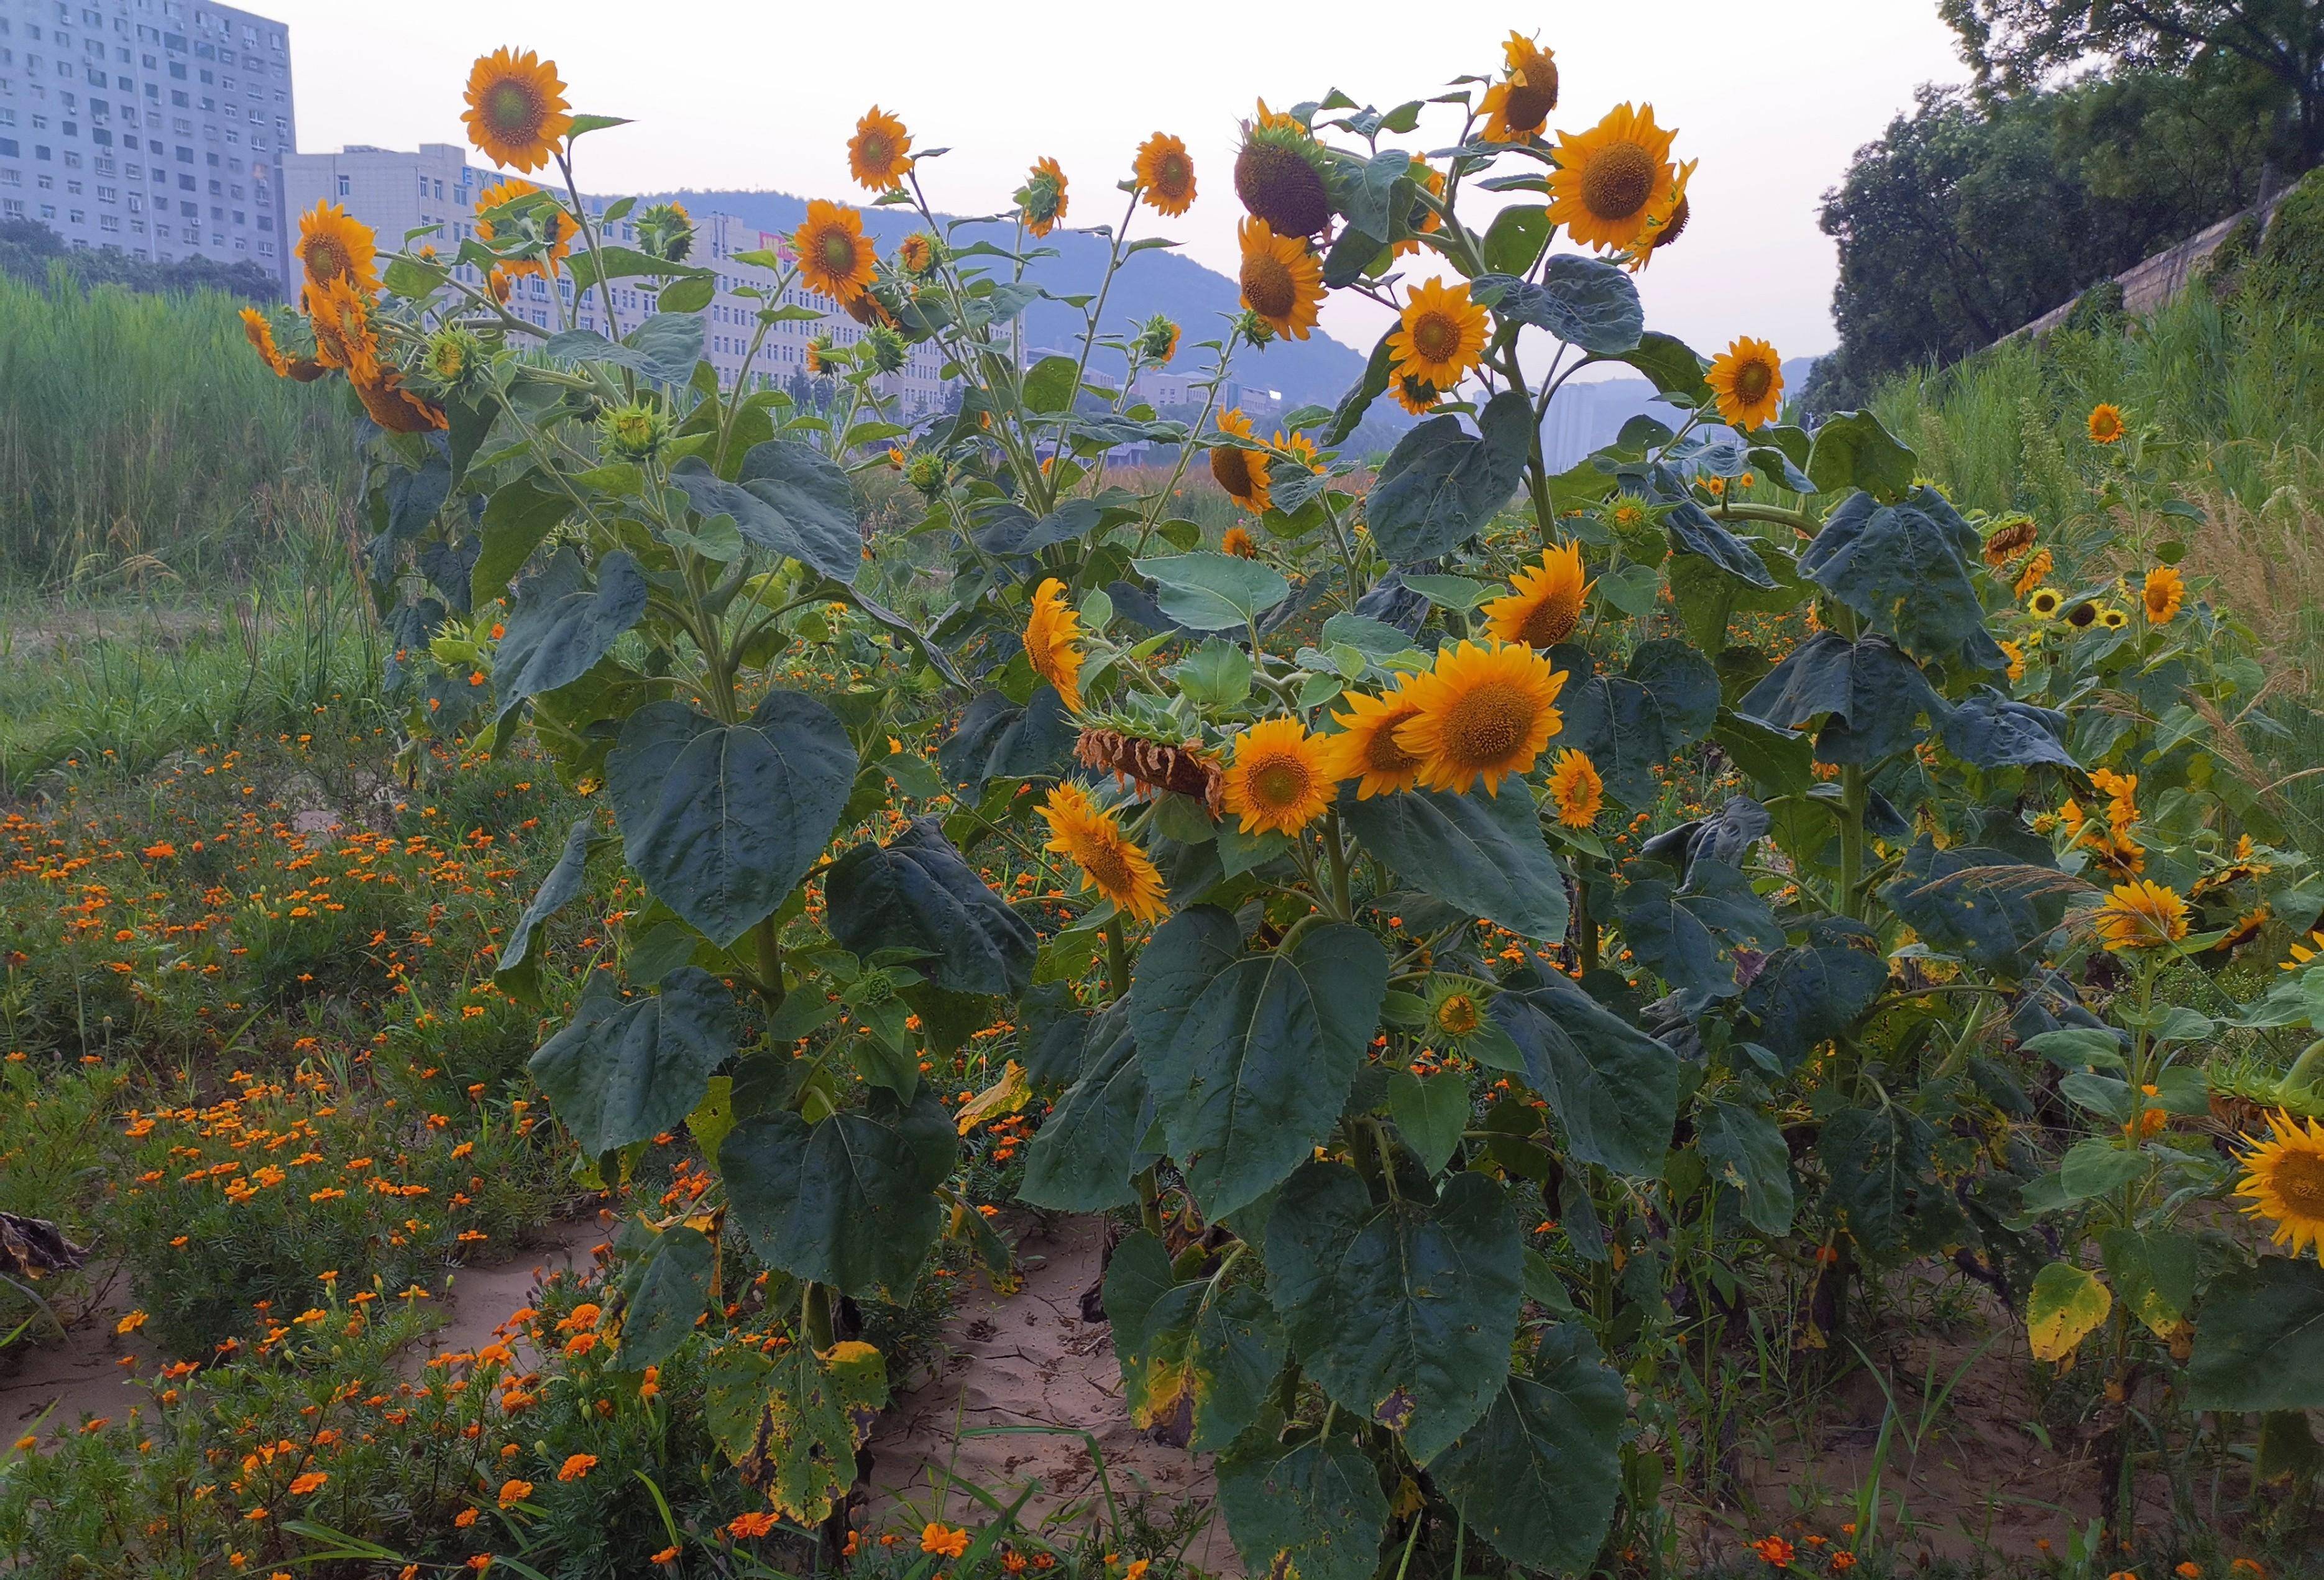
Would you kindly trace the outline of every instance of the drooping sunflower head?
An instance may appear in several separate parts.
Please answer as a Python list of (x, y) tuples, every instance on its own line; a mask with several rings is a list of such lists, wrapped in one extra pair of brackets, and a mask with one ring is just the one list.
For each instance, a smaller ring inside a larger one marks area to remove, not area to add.
[(1586, 829), (1593, 825), (1603, 805), (1603, 780), (1588, 756), (1578, 750), (1569, 749), (1561, 752), (1553, 762), (1549, 782), (1552, 801), (1557, 810), (1560, 823), (1565, 827)]
[(1241, 256), (1240, 281), (1242, 304), (1264, 321), (1276, 335), (1305, 340), (1316, 324), (1324, 293), (1321, 261), (1302, 236), (1277, 234), (1264, 218), (1246, 217), (1239, 230)]
[(1481, 106), (1488, 119), (1482, 136), (1491, 142), (1523, 142), (1537, 134), (1558, 103), (1559, 76), (1553, 51), (1540, 46), (1535, 40), (1512, 32), (1504, 46), (1506, 74), (1503, 80), (1489, 87)]
[(1098, 892), (1122, 912), (1142, 921), (1157, 921), (1168, 915), (1164, 882), (1148, 855), (1127, 836), (1111, 810), (1098, 807), (1080, 786), (1063, 782), (1051, 790), (1040, 812), (1052, 835), (1046, 849), (1069, 857), (1081, 868), (1083, 885)]
[(1596, 127), (1579, 134), (1560, 132), (1556, 170), (1551, 176), (1551, 221), (1563, 226), (1575, 242), (1602, 249), (1627, 249), (1637, 242), (1677, 176), (1668, 154), (1675, 132), (1656, 126), (1651, 104), (1638, 108), (1626, 103), (1609, 113)]
[(1700, 161), (1689, 161), (1677, 166), (1669, 188), (1650, 210), (1641, 235), (1635, 245), (1629, 266), (1633, 273), (1644, 269), (1656, 254), (1679, 241), (1691, 219), (1691, 203), (1687, 189)]
[(667, 262), (681, 263), (690, 254), (696, 235), (693, 222), (684, 205), (674, 201), (653, 204), (643, 211), (636, 223), (641, 249), (650, 255)]
[(1259, 548), (1256, 540), (1248, 529), (1239, 523), (1227, 529), (1221, 541), (1221, 551), (1242, 559), (1258, 559)]
[(2043, 587), (2037, 588), (2027, 597), (2026, 607), (2029, 614), (2039, 619), (2055, 618), (2064, 603), (2062, 596), (2053, 587)]
[(1396, 733), (1416, 711), (1398, 688), (1379, 696), (1351, 693), (1342, 697), (1349, 711), (1333, 713), (1341, 732), (1325, 738), (1327, 772), (1334, 783), (1356, 780), (1358, 799), (1411, 790), (1416, 784), (1421, 761), (1399, 744)]
[(2236, 1194), (2249, 1198), (2244, 1212), (2275, 1221), (2273, 1242), (2287, 1246), (2295, 1257), (2312, 1246), (2324, 1260), (2324, 1125), (2312, 1118), (2303, 1123), (2283, 1110), (2270, 1116), (2271, 1139), (2245, 1138), (2252, 1146), (2238, 1160), (2246, 1173)]
[(1068, 210), (1067, 179), (1055, 158), (1042, 157), (1030, 169), (1026, 183), (1013, 194), (1028, 230), (1036, 237), (1046, 237)]
[(936, 239), (927, 231), (916, 231), (906, 236), (899, 244), (893, 255), (897, 264), (908, 273), (915, 276), (925, 276), (935, 265), (938, 254)]
[(2092, 925), (2107, 950), (2126, 952), (2166, 947), (2185, 938), (2188, 930), (2188, 910), (2185, 901), (2173, 890), (2150, 880), (2117, 885), (2092, 915)]
[(1425, 415), (1434, 410), (1442, 395), (1435, 386), (1426, 381), (1403, 375), (1393, 380), (1390, 388), (1398, 402), (1406, 411), (1416, 415)]
[(1489, 336), (1486, 309), (1471, 300), (1467, 282), (1447, 285), (1440, 277), (1414, 287), (1401, 313), (1399, 327), (1388, 337), (1397, 374), (1423, 380), (1439, 389), (1453, 388), (1479, 364)]
[(813, 375), (820, 375), (835, 371), (837, 348), (832, 337), (825, 332), (813, 336), (806, 348), (804, 362), (807, 371)]
[(317, 344), (317, 360), (325, 367), (342, 370), (359, 383), (375, 380), (379, 346), (370, 324), (370, 297), (345, 275), (308, 293), (309, 317)]
[(388, 431), (409, 434), (447, 430), (449, 419), (442, 408), (406, 389), (394, 368), (383, 368), (375, 364), (365, 372), (349, 371), (349, 383), (371, 419)]
[(260, 357), (278, 377), (288, 375), (289, 363), (277, 346), (271, 321), (265, 313), (254, 307), (244, 307), (239, 316), (247, 340)]
[(2088, 419), (2088, 433), (2091, 441), (2103, 445), (2109, 445), (2118, 442), (2127, 431), (2123, 411), (2114, 404), (2102, 402), (2094, 407)]
[(1311, 237), (1328, 226), (1333, 213), (1324, 153), (1307, 129), (1292, 117), (1269, 113), (1262, 101), (1256, 119), (1244, 125), (1243, 140), (1234, 163), (1234, 185), (1238, 198), (1251, 217), (1265, 223), (1277, 236)]
[(374, 232), (335, 204), (319, 201), (300, 217), (300, 236), (293, 250), (304, 267), (306, 284), (312, 289), (322, 289), (341, 279), (349, 280), (365, 291), (375, 290), (378, 283), (374, 270), (376, 249)]
[(900, 120), (874, 105), (858, 122), (847, 146), (851, 176), (865, 189), (882, 192), (898, 188), (915, 162), (909, 152), (913, 138)]
[(1705, 377), (1715, 394), (1720, 419), (1734, 428), (1748, 430), (1771, 422), (1780, 414), (1784, 381), (1779, 356), (1771, 343), (1749, 337), (1738, 337), (1717, 357)]
[[(1231, 445), (1215, 445), (1208, 451), (1213, 478), (1232, 498), (1253, 513), (1263, 513), (1268, 508), (1270, 486), (1267, 465), (1268, 457), (1262, 452), (1249, 450)], [(1247, 439), (1253, 438), (1253, 424), (1238, 407), (1221, 413), (1217, 420), (1217, 430), (1230, 437)]]
[(1415, 706), (1415, 716), (1397, 729), (1397, 744), (1421, 761), (1417, 782), (1425, 787), (1463, 793), (1480, 781), (1488, 794), (1496, 794), (1502, 778), (1528, 772), (1563, 721), (1554, 703), (1567, 678), (1528, 646), (1465, 642), (1440, 650), (1433, 669), (1406, 681), (1403, 694)]
[(1481, 608), (1489, 633), (1495, 641), (1545, 649), (1565, 640), (1575, 630), (1590, 585), (1586, 578), (1579, 544), (1569, 542), (1545, 550), (1537, 564), (1520, 569), (1512, 579), (1513, 592), (1487, 602)]
[(529, 172), (549, 164), (558, 142), (571, 130), (573, 121), (554, 62), (542, 60), (531, 51), (519, 54), (505, 47), (475, 61), (466, 91), (466, 109), (463, 115), (471, 143), (500, 165)]
[(1175, 217), (1185, 214), (1196, 198), (1196, 183), (1194, 164), (1184, 142), (1177, 136), (1157, 131), (1139, 146), (1135, 159), (1134, 175), (1141, 199), (1163, 216)]
[(1077, 613), (1065, 601), (1065, 587), (1056, 577), (1048, 577), (1037, 588), (1024, 637), (1024, 648), (1033, 670), (1057, 690), (1069, 710), (1078, 713), (1081, 707), (1078, 679), (1084, 658), (1079, 643), (1083, 633)]
[(862, 233), (862, 217), (858, 211), (820, 199), (810, 200), (806, 219), (792, 237), (792, 246), (798, 259), (801, 278), (807, 286), (845, 304), (852, 303), (869, 285), (874, 274), (875, 254), (873, 245)]
[(2006, 566), (2019, 554), (2033, 546), (2039, 531), (2031, 517), (2020, 514), (2000, 518), (1985, 537), (1982, 547), (1982, 558), (1987, 566), (1997, 569)]
[(1325, 742), (1310, 735), (1296, 718), (1274, 718), (1256, 724), (1237, 736), (1222, 789), (1224, 809), (1239, 817), (1241, 833), (1273, 831), (1296, 834), (1323, 813), (1336, 793), (1336, 783), (1326, 769)]
[(1175, 358), (1180, 337), (1180, 326), (1166, 315), (1157, 313), (1139, 325), (1135, 343), (1138, 354), (1143, 360), (1165, 365)]
[[(553, 279), (579, 230), (576, 220), (564, 206), (533, 182), (518, 178), (506, 178), (484, 189), (476, 197), (476, 238), (484, 243), (522, 244), (518, 255), (504, 258), (501, 265), (512, 277), (533, 274)], [(496, 211), (512, 209), (498, 219), (488, 217)], [(505, 222), (510, 233), (504, 236), (499, 227)]]
[(2153, 624), (2169, 624), (2181, 609), (2185, 597), (2185, 585), (2179, 572), (2171, 566), (2157, 566), (2147, 573), (2142, 591), (2142, 600), (2147, 620)]

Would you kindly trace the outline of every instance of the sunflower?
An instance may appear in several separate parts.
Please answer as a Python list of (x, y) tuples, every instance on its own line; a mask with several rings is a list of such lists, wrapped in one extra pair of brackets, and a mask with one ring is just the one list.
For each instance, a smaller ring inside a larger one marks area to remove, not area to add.
[(239, 314), (246, 338), (261, 358), (277, 376), (287, 376), (290, 371), (288, 362), (277, 346), (271, 324), (266, 316), (255, 308), (244, 307)]
[(1134, 343), (1139, 355), (1146, 361), (1167, 365), (1174, 359), (1179, 345), (1181, 331), (1179, 325), (1164, 314), (1157, 313), (1139, 326)]
[[(1421, 245), (1416, 237), (1436, 232), (1442, 228), (1443, 221), (1442, 212), (1425, 202), (1416, 200), (1408, 213), (1406, 227), (1411, 235), (1392, 244), (1391, 257), (1399, 257), (1418, 252)], [(1417, 166), (1419, 183), (1432, 195), (1441, 200), (1447, 187), (1444, 172), (1423, 162)]]
[(1716, 395), (1720, 418), (1732, 427), (1748, 430), (1772, 421), (1780, 412), (1784, 381), (1779, 356), (1771, 343), (1748, 337), (1738, 337), (1714, 361), (1705, 378)]
[(1080, 786), (1064, 782), (1052, 789), (1040, 812), (1053, 836), (1044, 848), (1071, 857), (1082, 868), (1084, 887), (1093, 889), (1122, 912), (1140, 921), (1157, 921), (1168, 914), (1163, 881), (1149, 855), (1125, 835), (1112, 811), (1098, 808)]
[(1336, 782), (1327, 772), (1327, 742), (1310, 735), (1296, 718), (1275, 718), (1258, 723), (1238, 735), (1222, 788), (1225, 810), (1239, 816), (1240, 833), (1278, 831), (1294, 835), (1322, 815), (1335, 795)]
[(1989, 567), (1998, 570), (2034, 543), (2038, 530), (2032, 518), (2021, 514), (2002, 519), (1984, 540), (1981, 550), (1983, 560)]
[(1257, 559), (1259, 554), (1256, 540), (1247, 529), (1239, 524), (1228, 529), (1222, 539), (1221, 549), (1222, 552), (1242, 559)]
[(2236, 1194), (2251, 1198), (2243, 1212), (2276, 1220), (2273, 1242), (2288, 1246), (2295, 1257), (2312, 1245), (2324, 1261), (2324, 1124), (2311, 1119), (2303, 1123), (2285, 1111), (2269, 1115), (2273, 1139), (2245, 1138), (2253, 1147), (2238, 1160), (2247, 1171)]
[(300, 235), (293, 252), (304, 266), (309, 289), (321, 289), (342, 278), (350, 278), (365, 291), (377, 289), (378, 282), (374, 270), (376, 250), (374, 232), (337, 205), (319, 201), (300, 217)]
[(1391, 390), (1398, 402), (1406, 411), (1416, 415), (1426, 415), (1434, 410), (1441, 397), (1434, 386), (1425, 381), (1405, 376), (1397, 378), (1391, 383)]
[(2054, 568), (2054, 559), (2050, 550), (2043, 547), (2028, 557), (2021, 567), (2013, 584), (2013, 594), (2024, 596), (2030, 589), (2039, 587)]
[(895, 262), (908, 273), (914, 275), (924, 275), (933, 267), (936, 257), (936, 242), (933, 236), (924, 230), (908, 234), (899, 244), (894, 254)]
[(1553, 762), (1549, 781), (1552, 802), (1556, 808), (1561, 825), (1583, 830), (1593, 826), (1603, 804), (1603, 782), (1591, 760), (1581, 751), (1566, 748)]
[(1655, 125), (1651, 104), (1638, 110), (1627, 103), (1617, 107), (1591, 130), (1579, 134), (1560, 132), (1556, 170), (1551, 176), (1551, 223), (1563, 225), (1575, 242), (1603, 249), (1628, 248), (1639, 239), (1676, 177), (1668, 155), (1674, 133)]
[[(1210, 463), (1213, 478), (1227, 494), (1252, 513), (1263, 513), (1269, 507), (1269, 481), (1265, 453), (1222, 445), (1211, 448)], [(1255, 437), (1251, 421), (1238, 407), (1222, 413), (1217, 420), (1218, 431), (1242, 439)]]
[(1321, 262), (1302, 237), (1277, 234), (1264, 218), (1246, 217), (1239, 231), (1241, 254), (1240, 278), (1242, 304), (1259, 317), (1277, 336), (1306, 339), (1318, 320), (1318, 310), (1324, 296)]
[(345, 371), (357, 383), (372, 383), (376, 377), (378, 346), (369, 322), (370, 299), (349, 278), (343, 276), (309, 295), (310, 320), (317, 341), (317, 361), (326, 367)]
[(1037, 589), (1023, 641), (1028, 659), (1037, 674), (1056, 688), (1070, 711), (1078, 712), (1082, 707), (1077, 680), (1084, 658), (1078, 644), (1082, 632), (1077, 614), (1065, 602), (1065, 587), (1056, 577), (1044, 580)]
[(913, 139), (902, 122), (874, 105), (856, 124), (855, 134), (846, 143), (851, 174), (859, 185), (869, 190), (884, 192), (898, 188), (915, 162), (909, 153)]
[(1433, 991), (1426, 1011), (1428, 1033), (1434, 1038), (1456, 1044), (1474, 1035), (1487, 1021), (1480, 984), (1466, 978), (1447, 978)]
[(2044, 587), (2035, 589), (2026, 600), (2027, 612), (2038, 619), (2055, 618), (2063, 604), (2062, 596), (2053, 588)]
[[(570, 254), (570, 244), (577, 233), (577, 224), (570, 214), (552, 199), (545, 204), (529, 205), (524, 211), (524, 219), (538, 223), (543, 215), (553, 215), (553, 240), (549, 226), (541, 226), (541, 238), (547, 245), (540, 255), (503, 259), (501, 265), (512, 277), (534, 274), (553, 279), (559, 263)], [(496, 228), (484, 215), (543, 190), (536, 184), (520, 178), (506, 178), (483, 189), (476, 200), (475, 233), (478, 240), (489, 244), (496, 238)]]
[(1397, 729), (1397, 745), (1422, 760), (1417, 781), (1424, 787), (1463, 792), (1480, 779), (1488, 794), (1496, 794), (1502, 777), (1529, 772), (1549, 739), (1562, 729), (1562, 717), (1554, 705), (1567, 678), (1526, 645), (1464, 642), (1440, 651), (1433, 669), (1406, 681), (1403, 693), (1415, 707), (1415, 716)]
[(667, 202), (650, 205), (640, 216), (636, 226), (641, 250), (655, 258), (672, 263), (682, 263), (690, 254), (696, 233), (689, 213), (682, 203)]
[(2324, 953), (2324, 929), (2310, 931), (2306, 944), (2295, 941), (2289, 946), (2290, 959), (2279, 963), (2279, 970), (2294, 971), (2319, 957), (2319, 953)]
[(1067, 179), (1056, 160), (1043, 156), (1029, 170), (1026, 184), (1014, 194), (1028, 229), (1037, 237), (1047, 237), (1068, 210)]
[(2157, 947), (2182, 939), (2188, 932), (2187, 904), (2173, 890), (2148, 880), (2117, 885), (2093, 915), (2093, 924), (2107, 950), (2119, 952)]
[(1350, 693), (1343, 698), (1351, 711), (1333, 715), (1341, 733), (1326, 737), (1327, 772), (1334, 783), (1355, 779), (1359, 801), (1377, 795), (1412, 790), (1416, 782), (1421, 761), (1398, 744), (1396, 732), (1417, 712), (1398, 688), (1379, 696)]
[(1324, 154), (1309, 132), (1292, 116), (1271, 113), (1261, 100), (1256, 119), (1244, 125), (1244, 136), (1232, 170), (1236, 195), (1250, 216), (1266, 223), (1277, 235), (1310, 237), (1328, 226), (1333, 213)]
[(2088, 419), (2088, 433), (2091, 441), (2103, 445), (2117, 443), (2126, 434), (2126, 427), (2121, 409), (2110, 403), (2100, 403), (2092, 410)]
[(2220, 952), (2230, 952), (2251, 941), (2264, 929), (2273, 915), (2270, 906), (2263, 902), (2233, 922), (2213, 948)]
[(2175, 568), (2168, 566), (2158, 566), (2148, 573), (2143, 587), (2142, 598), (2146, 616), (2151, 624), (2169, 624), (2181, 609), (2185, 596), (2184, 581)]
[(1439, 278), (1414, 287), (1401, 313), (1400, 326), (1387, 337), (1397, 375), (1421, 379), (1442, 390), (1457, 385), (1464, 374), (1478, 365), (1488, 337), (1486, 310), (1472, 301), (1465, 281), (1449, 287)]
[(1489, 119), (1481, 134), (1485, 141), (1505, 143), (1527, 141), (1537, 134), (1558, 103), (1559, 76), (1553, 51), (1541, 48), (1537, 42), (1512, 31), (1504, 47), (1507, 77), (1489, 88), (1480, 108)]
[(1678, 166), (1667, 190), (1649, 213), (1643, 232), (1635, 245), (1628, 269), (1634, 273), (1645, 269), (1654, 255), (1679, 240), (1691, 220), (1691, 204), (1687, 189), (1700, 161), (1689, 161)]
[(2099, 609), (2097, 623), (2104, 629), (2110, 632), (2118, 632), (2126, 628), (2130, 623), (2129, 617), (2126, 612), (2119, 608), (2109, 605)]
[(1545, 551), (1538, 564), (1520, 569), (1512, 579), (1513, 592), (1487, 602), (1481, 608), (1489, 635), (1499, 642), (1547, 649), (1566, 639), (1577, 626), (1583, 601), (1591, 584), (1586, 580), (1579, 544), (1567, 543)]
[(812, 337), (805, 349), (804, 363), (808, 374), (818, 376), (833, 371), (835, 365), (836, 345), (829, 334), (818, 334)]
[(403, 386), (400, 374), (392, 368), (374, 368), (370, 378), (359, 378), (350, 374), (350, 383), (368, 414), (381, 427), (392, 432), (411, 434), (447, 429), (448, 418), (441, 407), (416, 395)]
[(798, 258), (802, 281), (808, 286), (844, 304), (853, 302), (868, 286), (873, 275), (875, 254), (872, 242), (863, 236), (860, 213), (820, 199), (809, 201), (807, 217), (790, 241)]
[(532, 51), (520, 55), (506, 47), (475, 61), (466, 92), (467, 108), (461, 118), (467, 124), (470, 141), (499, 165), (530, 172), (550, 162), (557, 143), (571, 130), (573, 121), (554, 62), (540, 60)]
[(2068, 624), (2078, 629), (2087, 629), (2097, 624), (2099, 617), (2099, 605), (2086, 600), (2074, 605), (2066, 611), (2064, 618)]
[(2025, 653), (2022, 643), (2010, 640), (2003, 640), (1998, 643), (2006, 660), (2006, 677), (2013, 683), (2022, 681), (2026, 672)]
[(1139, 147), (1134, 164), (1135, 180), (1143, 201), (1161, 215), (1175, 217), (1185, 214), (1196, 198), (1196, 183), (1194, 165), (1184, 142), (1176, 136), (1157, 131)]

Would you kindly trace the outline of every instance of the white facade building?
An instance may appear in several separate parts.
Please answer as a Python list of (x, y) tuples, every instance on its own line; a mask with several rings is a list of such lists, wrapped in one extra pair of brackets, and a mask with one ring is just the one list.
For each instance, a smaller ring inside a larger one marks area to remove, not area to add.
[(0, 217), (43, 223), (74, 246), (109, 249), (162, 263), (194, 256), (253, 263), (284, 280), (290, 245), (281, 174), (282, 156), (296, 142), (288, 34), (281, 23), (205, 0), (0, 0)]

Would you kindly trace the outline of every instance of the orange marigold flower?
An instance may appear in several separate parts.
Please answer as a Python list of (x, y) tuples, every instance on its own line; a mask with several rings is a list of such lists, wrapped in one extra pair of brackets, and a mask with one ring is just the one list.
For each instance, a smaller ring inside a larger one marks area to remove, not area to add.
[(956, 1558), (964, 1556), (969, 1542), (969, 1534), (965, 1529), (947, 1527), (938, 1522), (930, 1522), (925, 1526), (920, 1538), (920, 1550), (925, 1553)]

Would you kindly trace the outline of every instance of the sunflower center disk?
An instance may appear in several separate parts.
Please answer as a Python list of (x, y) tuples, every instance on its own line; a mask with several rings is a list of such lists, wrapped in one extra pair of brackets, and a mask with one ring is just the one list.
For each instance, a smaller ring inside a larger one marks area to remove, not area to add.
[(1592, 214), (1602, 219), (1616, 220), (1631, 218), (1645, 207), (1654, 189), (1656, 162), (1647, 151), (1633, 143), (1622, 143), (1610, 145), (1588, 162), (1581, 184), (1582, 199)]
[(1531, 700), (1515, 687), (1496, 684), (1480, 687), (1457, 700), (1448, 711), (1443, 736), (1452, 756), (1462, 763), (1489, 763), (1506, 758), (1522, 744), (1534, 719)]
[(1289, 315), (1296, 302), (1296, 285), (1289, 270), (1280, 260), (1271, 256), (1259, 256), (1248, 260), (1243, 267), (1240, 284), (1253, 309), (1264, 317), (1279, 318)]
[(1440, 1011), (1438, 1021), (1441, 1030), (1453, 1036), (1465, 1036), (1476, 1030), (1480, 1023), (1480, 1017), (1474, 1002), (1463, 995), (1447, 1000)]
[(1544, 89), (1513, 83), (1505, 102), (1504, 115), (1510, 130), (1526, 133), (1537, 133), (1555, 106), (1557, 95), (1554, 88)]
[(855, 262), (855, 253), (853, 244), (844, 236), (833, 232), (825, 238), (822, 248), (823, 258), (827, 268), (835, 273), (845, 273), (852, 272)]
[(1251, 781), (1259, 800), (1271, 808), (1288, 808), (1303, 799), (1309, 788), (1309, 775), (1303, 766), (1289, 761), (1268, 763), (1252, 775)]
[(1460, 327), (1451, 319), (1442, 314), (1430, 313), (1419, 318), (1411, 332), (1412, 346), (1427, 361), (1440, 364), (1451, 361), (1459, 351), (1462, 340)]
[(503, 83), (495, 88), (489, 98), (490, 115), (495, 129), (504, 134), (521, 137), (532, 135), (540, 117), (540, 104), (534, 95), (519, 83)]
[(1735, 393), (1746, 403), (1755, 403), (1766, 397), (1773, 382), (1773, 372), (1765, 363), (1752, 362), (1738, 371), (1735, 383)]
[(1578, 614), (1579, 596), (1553, 595), (1538, 605), (1527, 617), (1521, 633), (1526, 644), (1537, 648), (1552, 647), (1572, 633)]
[(1376, 772), (1390, 774), (1401, 773), (1415, 765), (1418, 760), (1401, 746), (1395, 738), (1396, 729), (1412, 716), (1407, 712), (1385, 720), (1366, 744), (1365, 761), (1367, 768)]
[(1131, 888), (1131, 873), (1120, 850), (1102, 841), (1089, 841), (1086, 850), (1075, 854), (1102, 891), (1113, 894), (1124, 892)]
[(2310, 1217), (2324, 1218), (2324, 1158), (2303, 1153), (2285, 1155), (2275, 1166), (2272, 1185), (2285, 1205)]

